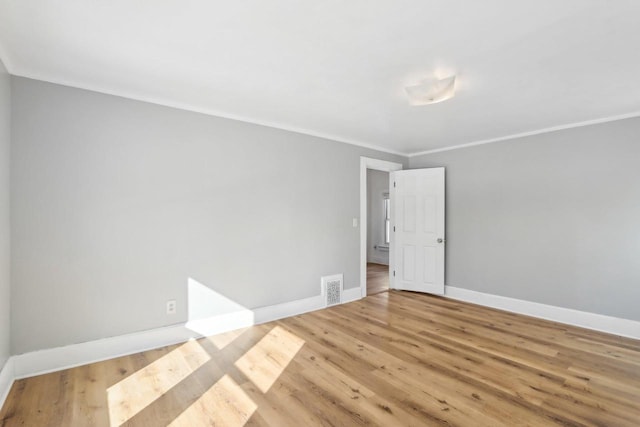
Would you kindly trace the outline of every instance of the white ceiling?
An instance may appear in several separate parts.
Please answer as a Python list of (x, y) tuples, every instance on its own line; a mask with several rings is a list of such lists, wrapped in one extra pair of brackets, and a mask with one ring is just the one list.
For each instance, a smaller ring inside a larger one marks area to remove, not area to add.
[[(464, 1), (332, 0), (241, 0), (237, 1), (187, 0), (0, 0), (0, 56), (13, 74), (205, 112), (409, 154), (560, 126), (640, 112), (640, 0), (468, 0)], [(411, 108), (402, 88), (433, 75), (443, 77), (451, 73), (458, 74), (457, 97), (444, 103)]]

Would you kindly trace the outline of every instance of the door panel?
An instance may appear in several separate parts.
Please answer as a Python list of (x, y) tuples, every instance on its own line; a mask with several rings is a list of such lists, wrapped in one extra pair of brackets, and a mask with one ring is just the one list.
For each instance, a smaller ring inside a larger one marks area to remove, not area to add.
[(437, 222), (437, 197), (433, 196), (425, 196), (424, 201), (424, 232), (435, 233), (437, 232), (436, 226)]
[(392, 221), (395, 227), (391, 240), (392, 249), (391, 253), (395, 258), (395, 276), (393, 276), (393, 288), (439, 294), (444, 294), (444, 257), (445, 179), (444, 168), (431, 168), (427, 169), (405, 170), (391, 173), (391, 193)]
[(411, 245), (405, 245), (402, 252), (403, 254), (402, 274), (403, 280), (407, 281), (411, 281), (415, 280), (415, 246)]
[(423, 248), (424, 258), (423, 276), (426, 283), (436, 283), (437, 259), (436, 248), (430, 246), (426, 246)]
[(402, 198), (403, 202), (403, 223), (402, 229), (406, 232), (416, 232), (416, 209), (415, 196), (406, 196)]

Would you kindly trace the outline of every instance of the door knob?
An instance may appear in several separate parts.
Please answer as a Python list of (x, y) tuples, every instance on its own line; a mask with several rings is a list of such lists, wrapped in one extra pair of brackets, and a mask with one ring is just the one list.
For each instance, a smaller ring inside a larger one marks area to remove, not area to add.
[(437, 241), (438, 243), (442, 243), (445, 242), (445, 239), (441, 238), (438, 238)]

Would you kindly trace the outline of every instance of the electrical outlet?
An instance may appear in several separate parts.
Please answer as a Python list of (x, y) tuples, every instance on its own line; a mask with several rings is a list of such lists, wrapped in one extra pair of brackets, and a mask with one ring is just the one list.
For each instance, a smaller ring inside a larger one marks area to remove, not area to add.
[(176, 314), (177, 309), (176, 304), (176, 300), (168, 300), (166, 304), (166, 313), (170, 315), (172, 314)]

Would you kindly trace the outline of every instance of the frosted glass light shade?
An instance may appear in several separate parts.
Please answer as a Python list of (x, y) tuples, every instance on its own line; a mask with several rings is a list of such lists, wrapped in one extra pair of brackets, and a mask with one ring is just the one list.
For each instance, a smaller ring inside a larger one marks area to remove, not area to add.
[(415, 106), (426, 105), (440, 102), (452, 98), (455, 94), (455, 75), (442, 79), (431, 78), (423, 80), (421, 84), (405, 87), (405, 90), (408, 96), (410, 104)]

